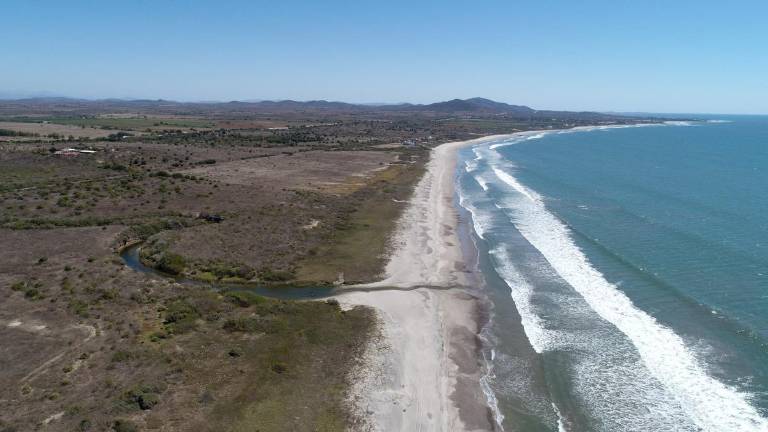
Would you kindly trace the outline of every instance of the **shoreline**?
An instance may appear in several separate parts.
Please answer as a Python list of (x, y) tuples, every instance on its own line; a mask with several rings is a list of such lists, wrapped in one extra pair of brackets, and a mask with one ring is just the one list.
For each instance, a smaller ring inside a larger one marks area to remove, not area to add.
[[(521, 235), (528, 244), (542, 255), (542, 258), (547, 260), (557, 274), (564, 278), (566, 283), (584, 297), (589, 306), (591, 311), (599, 315), (602, 319), (606, 319), (610, 324), (616, 326), (615, 330), (620, 332), (621, 337), (625, 337), (630, 340), (632, 349), (637, 350), (643, 368), (636, 368), (631, 370), (648, 369), (648, 373), (660, 380), (665, 385), (669, 382), (677, 384), (670, 376), (670, 371), (677, 376), (683, 376), (691, 382), (696, 382), (698, 386), (710, 387), (714, 390), (707, 393), (715, 396), (704, 398), (698, 393), (688, 394), (689, 388), (676, 388), (670, 389), (666, 386), (664, 391), (675, 392), (672, 396), (677, 400), (682, 397), (687, 405), (681, 408), (684, 415), (693, 417), (690, 421), (699, 426), (703, 424), (716, 428), (722, 428), (722, 419), (710, 416), (707, 413), (706, 408), (711, 406), (718, 401), (727, 401), (727, 405), (737, 410), (738, 415), (743, 416), (744, 425), (749, 424), (756, 426), (762, 422), (758, 413), (750, 406), (748, 397), (740, 398), (738, 392), (734, 393), (727, 393), (730, 389), (723, 388), (721, 383), (711, 376), (707, 375), (705, 370), (698, 368), (698, 365), (690, 361), (684, 346), (681, 341), (682, 337), (674, 334), (673, 327), (666, 328), (662, 325), (652, 328), (646, 333), (650, 333), (652, 337), (658, 334), (667, 338), (664, 345), (670, 345), (670, 351), (676, 351), (676, 357), (682, 364), (683, 373), (680, 372), (681, 368), (678, 362), (663, 362), (656, 358), (650, 357), (647, 352), (647, 338), (639, 339), (644, 335), (630, 329), (628, 330), (626, 324), (613, 319), (606, 318), (606, 316), (613, 318), (609, 313), (612, 310), (601, 308), (603, 305), (597, 302), (594, 292), (583, 293), (580, 285), (571, 281), (568, 277), (570, 269), (565, 271), (558, 267), (559, 248), (563, 248), (563, 244), (569, 245), (573, 243), (561, 242), (556, 242), (542, 243), (545, 247), (539, 246), (542, 238), (547, 238), (547, 228), (543, 228), (534, 233), (539, 235), (532, 240), (530, 239), (523, 228)], [(564, 428), (568, 425), (579, 424), (590, 421), (581, 418), (582, 412), (570, 405), (573, 399), (563, 398), (561, 399), (557, 397), (561, 395), (556, 392), (549, 395), (553, 398), (552, 412), (555, 416), (558, 428)], [(635, 317), (639, 321), (647, 316), (643, 310), (636, 305), (632, 313), (623, 313), (622, 317)], [(525, 189), (514, 182), (514, 180), (506, 181), (498, 174), (497, 176), (509, 186), (514, 187), (518, 193), (528, 196)], [(628, 401), (626, 406), (629, 406), (627, 413), (631, 413), (631, 415), (621, 416), (619, 418), (635, 419), (637, 421), (641, 421), (643, 416), (634, 417), (635, 413), (632, 410), (633, 404)], [(627, 309), (633, 306), (631, 302), (625, 300), (622, 296), (617, 304), (622, 305), (626, 304)], [(623, 387), (630, 389), (626, 395), (626, 400), (632, 401), (632, 387), (630, 385)], [(510, 256), (514, 256), (520, 249), (515, 244), (513, 249), (509, 249)], [(579, 128), (572, 132), (589, 131), (603, 128)], [(524, 227), (535, 225), (528, 219), (524, 219), (522, 223)], [(615, 420), (612, 416), (605, 415), (600, 417), (608, 421), (608, 419)], [(491, 149), (505, 145), (501, 143), (494, 144), (490, 146)], [(598, 368), (601, 370), (613, 370), (613, 364), (609, 367)], [(513, 416), (508, 424), (513, 425), (517, 425)], [(477, 154), (478, 158), (485, 157), (489, 159), (488, 155), (482, 154)], [(617, 361), (616, 368), (620, 370), (622, 363)], [(507, 282), (507, 284), (511, 289), (515, 282)], [(549, 223), (549, 227), (553, 226), (557, 227), (557, 223)], [(554, 403), (554, 400), (563, 403), (559, 406)], [(478, 183), (483, 187), (483, 184), (477, 176)], [(545, 348), (541, 349), (537, 348), (539, 352), (548, 350)], [(599, 286), (599, 283), (592, 283), (593, 286)], [(595, 410), (603, 409), (605, 407), (599, 407)], [(740, 425), (743, 423), (736, 423), (734, 419), (734, 424)], [(691, 367), (686, 366), (686, 363), (692, 365)], [(582, 273), (587, 273), (588, 271), (582, 270)], [(682, 351), (677, 348), (682, 346)], [(556, 258), (550, 258), (550, 254)], [(541, 417), (545, 419), (551, 416)], [(524, 335), (528, 337), (530, 333)], [(651, 324), (655, 324), (652, 320)], [(539, 242), (535, 241), (538, 238)]]
[(491, 141), (567, 131), (580, 132), (597, 128), (630, 127), (639, 125), (607, 125), (556, 129), (532, 130), (485, 136), (470, 140), (445, 143), (432, 149), (425, 173), (415, 188), (408, 207), (400, 217), (392, 243), (392, 251), (382, 280), (367, 284), (348, 286), (349, 292), (338, 291), (334, 296), (346, 307), (367, 306), (376, 310), (379, 320), (379, 334), (368, 348), (358, 368), (351, 373), (353, 385), (350, 400), (354, 410), (364, 419), (365, 427), (372, 430), (473, 431), (499, 430), (500, 414), (481, 383), (489, 371), (487, 361), (483, 356), (484, 343), (482, 333), (492, 318), (492, 307), (482, 287), (485, 282), (478, 266), (478, 251), (472, 235), (473, 229), (468, 221), (460, 221), (461, 207), (457, 201), (456, 189), (458, 152), (465, 147)]
[(469, 238), (460, 234), (459, 210), (455, 201), (456, 162), (460, 148), (488, 141), (514, 136), (520, 133), (488, 136), (476, 139), (442, 144), (432, 150), (425, 174), (417, 185), (409, 205), (399, 220), (385, 279), (357, 287), (367, 290), (341, 293), (335, 296), (345, 306), (365, 305), (376, 309), (380, 324), (380, 334), (369, 346), (358, 370), (353, 371), (353, 388), (350, 403), (364, 417), (368, 427), (374, 430), (460, 430), (477, 431), (496, 430), (497, 426), (480, 382), (486, 371), (481, 352), (483, 345), (480, 335), (489, 318), (489, 307), (478, 288), (482, 282), (466, 256), (474, 246)]

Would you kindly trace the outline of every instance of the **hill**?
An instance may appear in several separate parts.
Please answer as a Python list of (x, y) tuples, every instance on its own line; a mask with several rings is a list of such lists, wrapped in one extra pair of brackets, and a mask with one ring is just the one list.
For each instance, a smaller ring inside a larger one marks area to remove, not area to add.
[(113, 99), (89, 100), (61, 97), (42, 97), (8, 100), (0, 100), (0, 114), (6, 114), (24, 112), (29, 113), (79, 115), (94, 115), (106, 113), (143, 113), (191, 115), (297, 113), (368, 115), (384, 114), (397, 115), (412, 115), (417, 114), (433, 116), (457, 115), (467, 117), (548, 118), (578, 118), (601, 119), (622, 118), (618, 115), (589, 112), (576, 112), (539, 110), (526, 106), (509, 104), (478, 97), (467, 99), (455, 99), (427, 104), (417, 104), (371, 105), (322, 100), (302, 101), (289, 100), (269, 101), (190, 102), (182, 102), (166, 100), (143, 100)]

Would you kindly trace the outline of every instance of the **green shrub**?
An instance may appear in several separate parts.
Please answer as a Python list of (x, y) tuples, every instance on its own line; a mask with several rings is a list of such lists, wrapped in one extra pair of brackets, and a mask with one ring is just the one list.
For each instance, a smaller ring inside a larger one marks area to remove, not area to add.
[(100, 298), (103, 300), (113, 300), (119, 297), (119, 292), (116, 288), (112, 288), (110, 289), (102, 289), (100, 293)]
[(281, 374), (287, 371), (287, 367), (284, 363), (280, 362), (276, 362), (272, 364), (271, 370), (276, 373)]
[[(126, 132), (119, 132), (108, 135), (106, 139), (109, 141), (119, 141), (125, 138), (133, 136), (133, 134)], [(102, 129), (111, 129), (111, 127), (109, 127), (103, 126)]]
[(134, 237), (143, 240), (145, 240), (153, 235), (165, 230), (178, 229), (189, 225), (185, 220), (181, 219), (167, 218), (169, 219), (163, 219), (159, 221), (131, 226), (128, 232), (126, 233), (128, 237)]
[(153, 332), (150, 336), (150, 341), (153, 342), (158, 342), (163, 339), (165, 339), (169, 336), (166, 332), (160, 331), (156, 331), (158, 332)]
[(15, 137), (28, 137), (39, 136), (38, 134), (20, 131), (17, 131), (5, 129), (0, 129), (0, 136)]
[(69, 308), (76, 314), (84, 318), (90, 317), (88, 312), (89, 308), (88, 304), (80, 300), (76, 299), (71, 299), (69, 302)]
[(287, 271), (273, 270), (269, 268), (265, 268), (258, 272), (259, 279), (268, 282), (283, 282), (291, 280), (295, 277), (294, 273), (291, 271)]
[(166, 325), (166, 329), (171, 333), (183, 333), (192, 330), (196, 327), (195, 321), (201, 317), (199, 311), (193, 306), (183, 300), (177, 300), (169, 304), (165, 312), (165, 317), (164, 324)]
[(45, 297), (44, 296), (38, 289), (34, 288), (30, 288), (26, 290), (24, 296), (28, 299), (33, 300), (37, 300), (42, 299)]
[(274, 334), (282, 332), (287, 328), (286, 322), (282, 319), (271, 317), (250, 317), (246, 318), (237, 318), (226, 320), (222, 328), (229, 332), (259, 333)]
[(159, 270), (172, 274), (177, 275), (183, 272), (186, 266), (185, 259), (180, 255), (166, 252), (160, 260), (157, 265)]
[(115, 352), (112, 356), (111, 361), (115, 363), (119, 363), (131, 360), (131, 359), (135, 358), (135, 354), (132, 352), (120, 350)]
[(79, 422), (77, 430), (81, 432), (85, 432), (91, 430), (92, 425), (89, 419), (84, 419)]
[(143, 410), (151, 409), (159, 403), (159, 398), (157, 394), (151, 393), (146, 394), (139, 395), (138, 402), (139, 407)]
[(214, 275), (219, 279), (227, 279), (231, 281), (246, 281), (254, 276), (254, 271), (246, 266), (219, 262), (212, 262), (200, 268), (203, 273), (209, 273)]
[(228, 319), (223, 325), (223, 329), (229, 332), (254, 332), (259, 331), (260, 327), (261, 327), (257, 319), (251, 318), (236, 318), (232, 319)]
[(117, 419), (113, 424), (112, 429), (116, 432), (138, 432), (138, 426), (130, 420), (121, 419)]
[(263, 297), (249, 291), (227, 291), (224, 295), (228, 300), (241, 307), (246, 307), (257, 304), (262, 303), (267, 300)]
[(212, 283), (218, 280), (217, 276), (214, 274), (210, 272), (205, 271), (203, 272), (199, 272), (194, 275), (194, 278), (201, 281), (205, 282)]
[(130, 406), (136, 407), (145, 410), (153, 409), (160, 401), (159, 394), (165, 390), (165, 386), (160, 384), (155, 384), (151, 385), (139, 385), (123, 393), (122, 400)]

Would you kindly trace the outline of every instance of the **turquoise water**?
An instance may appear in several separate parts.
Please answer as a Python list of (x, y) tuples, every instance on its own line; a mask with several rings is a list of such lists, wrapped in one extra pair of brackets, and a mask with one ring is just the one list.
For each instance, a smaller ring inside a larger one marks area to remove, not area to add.
[(655, 430), (755, 431), (768, 430), (768, 163), (768, 117), (721, 117), (717, 120), (643, 127), (609, 128), (531, 134), (462, 150), (459, 181), (460, 204), (470, 212), (490, 298), (495, 306), (494, 318), (485, 335), (489, 343), (488, 362), (493, 371), (487, 380), (489, 396), (498, 407), (497, 418), (506, 430), (591, 430), (622, 431)]

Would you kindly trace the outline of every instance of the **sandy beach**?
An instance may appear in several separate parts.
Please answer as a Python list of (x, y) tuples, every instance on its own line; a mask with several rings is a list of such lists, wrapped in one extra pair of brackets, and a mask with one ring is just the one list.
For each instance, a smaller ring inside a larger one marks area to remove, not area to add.
[(458, 148), (500, 137), (492, 136), (475, 140), (443, 144), (433, 150), (424, 176), (417, 186), (409, 206), (401, 217), (384, 279), (337, 296), (343, 304), (371, 306), (377, 310), (380, 320), (380, 336), (367, 350), (362, 368), (354, 372), (355, 380), (352, 402), (367, 421), (370, 429), (384, 431), (481, 431), (494, 429), (492, 417), (479, 382), (484, 370), (479, 356), (480, 342), (478, 335), (485, 321), (484, 303), (475, 291), (478, 284), (474, 270), (467, 264), (457, 230), (459, 221), (454, 202), (455, 173)]

